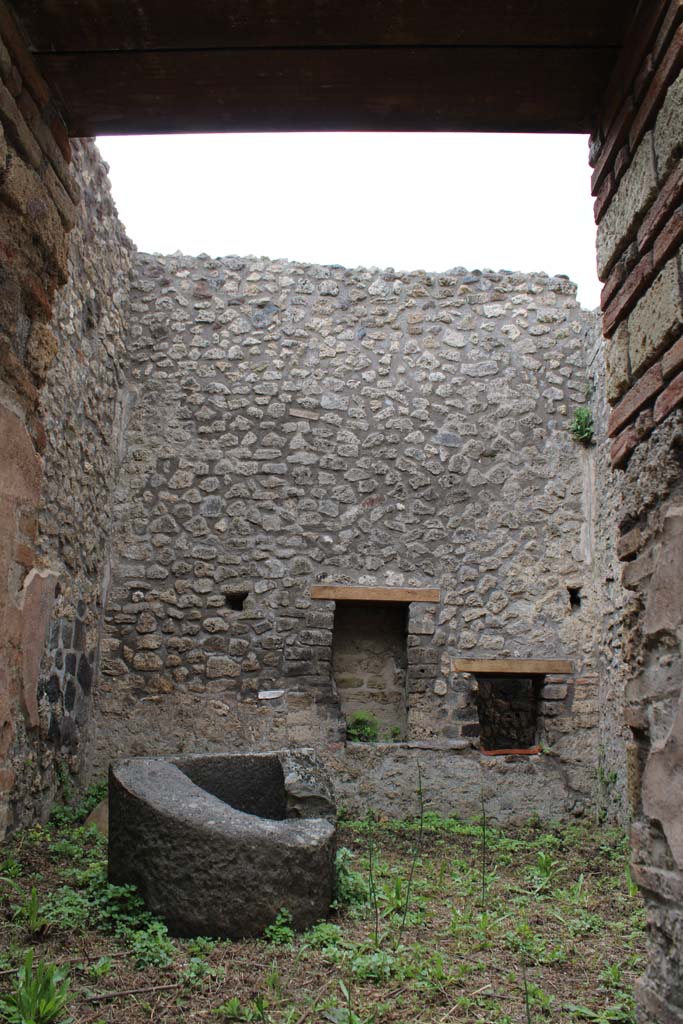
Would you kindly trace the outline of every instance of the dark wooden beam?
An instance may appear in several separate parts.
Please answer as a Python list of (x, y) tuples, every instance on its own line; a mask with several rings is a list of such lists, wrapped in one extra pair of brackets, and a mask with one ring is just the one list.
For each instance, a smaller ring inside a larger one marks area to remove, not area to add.
[(573, 674), (573, 665), (571, 661), (554, 659), (511, 659), (501, 658), (487, 659), (453, 658), (452, 663), (453, 672), (465, 672), (477, 675), (514, 675), (527, 676), (553, 674), (568, 675)]
[(48, 53), (38, 57), (38, 66), (58, 99), (71, 135), (221, 131), (289, 131), (304, 130), (588, 132), (617, 51), (598, 49), (453, 47), (242, 50), (61, 55)]
[(14, 0), (14, 7), (35, 49), (41, 53), (131, 50), (215, 49), (242, 47), (405, 45), (619, 47), (634, 0), (441, 0), (364, 0), (360, 2), (329, 0), (185, 0)]

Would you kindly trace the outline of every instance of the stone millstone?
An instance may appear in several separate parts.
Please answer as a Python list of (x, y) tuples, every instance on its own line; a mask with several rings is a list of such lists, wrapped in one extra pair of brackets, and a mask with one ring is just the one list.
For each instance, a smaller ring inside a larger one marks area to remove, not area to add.
[(262, 753), (203, 755), (175, 759), (159, 758), (129, 759), (111, 767), (109, 779), (109, 880), (116, 884), (136, 884), (151, 912), (163, 919), (173, 934), (236, 938), (260, 935), (284, 907), (291, 913), (295, 929), (305, 929), (328, 915), (333, 892), (335, 825), (326, 818), (334, 816), (330, 785), (311, 750)]

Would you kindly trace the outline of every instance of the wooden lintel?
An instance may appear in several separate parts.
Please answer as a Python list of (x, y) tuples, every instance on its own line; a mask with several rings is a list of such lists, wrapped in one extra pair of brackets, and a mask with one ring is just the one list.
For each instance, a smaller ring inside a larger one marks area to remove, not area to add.
[(313, 585), (310, 594), (311, 598), (319, 600), (369, 602), (428, 603), (438, 603), (440, 599), (440, 590), (424, 588), (384, 587), (372, 587), (341, 585)]
[(516, 675), (525, 676), (553, 674), (568, 675), (573, 673), (573, 665), (571, 661), (552, 659), (483, 659), (455, 658), (452, 662), (453, 671), (475, 674), (508, 675)]

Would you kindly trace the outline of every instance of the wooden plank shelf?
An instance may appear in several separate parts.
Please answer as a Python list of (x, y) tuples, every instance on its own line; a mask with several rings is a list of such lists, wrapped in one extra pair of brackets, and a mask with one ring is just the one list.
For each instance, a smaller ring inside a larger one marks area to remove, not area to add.
[(567, 660), (549, 659), (483, 659), (455, 658), (452, 662), (452, 667), (454, 671), (471, 673), (477, 675), (513, 675), (528, 676), (552, 674), (568, 675), (573, 673), (573, 663)]
[(331, 584), (333, 585), (315, 585), (311, 587), (310, 595), (312, 599), (320, 600), (341, 601), (397, 603), (439, 603), (441, 593), (439, 589), (423, 588), (388, 587), (369, 587)]

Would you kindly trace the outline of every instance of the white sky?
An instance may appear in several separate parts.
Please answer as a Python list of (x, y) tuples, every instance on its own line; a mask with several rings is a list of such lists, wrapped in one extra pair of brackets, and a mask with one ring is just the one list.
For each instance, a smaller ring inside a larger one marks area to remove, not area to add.
[(589, 309), (598, 305), (600, 288), (595, 269), (595, 237), (585, 136), (382, 133), (293, 133), (124, 137), (101, 138), (97, 142), (110, 168), (114, 197), (130, 237), (143, 252), (263, 256), (318, 263), (443, 271), (457, 266), (566, 274), (579, 285), (579, 300)]

